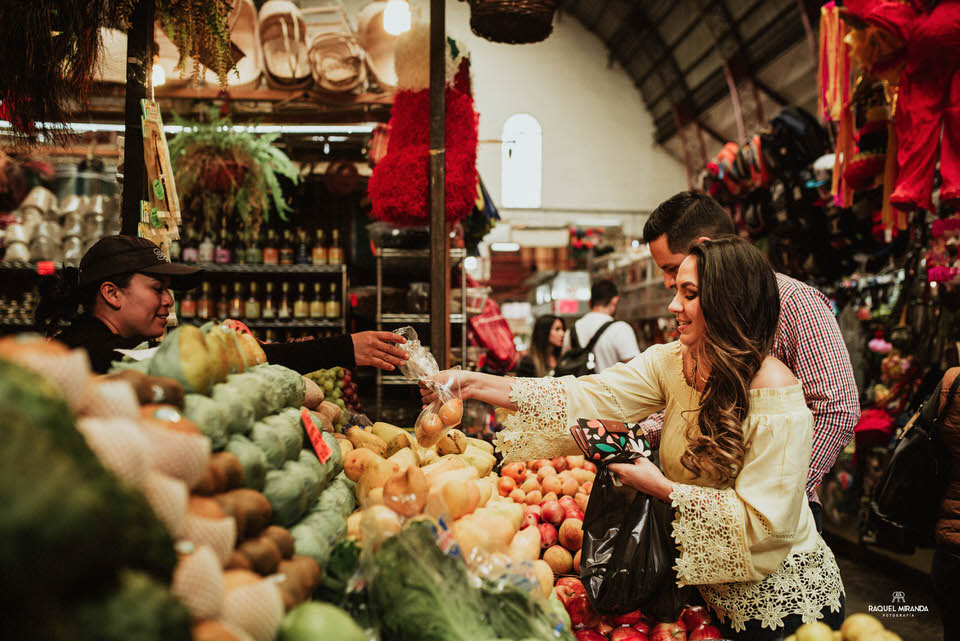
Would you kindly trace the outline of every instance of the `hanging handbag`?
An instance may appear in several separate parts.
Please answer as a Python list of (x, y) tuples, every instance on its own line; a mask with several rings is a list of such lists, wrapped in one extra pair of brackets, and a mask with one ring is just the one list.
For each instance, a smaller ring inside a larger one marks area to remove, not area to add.
[(878, 516), (924, 539), (930, 537), (938, 520), (941, 502), (946, 489), (949, 476), (950, 460), (948, 452), (943, 446), (940, 434), (943, 418), (948, 415), (956, 398), (960, 380), (958, 376), (951, 385), (943, 411), (938, 411), (941, 386), (924, 403), (904, 429), (888, 465), (874, 489), (870, 504)]

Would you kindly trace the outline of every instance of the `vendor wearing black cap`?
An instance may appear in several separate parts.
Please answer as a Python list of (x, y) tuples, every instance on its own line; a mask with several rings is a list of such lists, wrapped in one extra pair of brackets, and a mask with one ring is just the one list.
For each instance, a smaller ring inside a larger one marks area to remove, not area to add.
[[(199, 283), (201, 269), (168, 262), (161, 249), (148, 239), (120, 235), (101, 238), (84, 254), (78, 269), (66, 267), (52, 283), (45, 284), (35, 315), (37, 329), (72, 347), (83, 347), (89, 354), (92, 367), (97, 373), (107, 373), (111, 363), (122, 357), (115, 350), (133, 348), (144, 341), (159, 338), (164, 332), (174, 302), (169, 290), (181, 291), (195, 288)], [(393, 333), (371, 331), (319, 340), (263, 345), (268, 360), (303, 373), (317, 369), (338, 366), (372, 365), (389, 371), (400, 365), (407, 357), (404, 352), (390, 343), (403, 343), (405, 339)]]

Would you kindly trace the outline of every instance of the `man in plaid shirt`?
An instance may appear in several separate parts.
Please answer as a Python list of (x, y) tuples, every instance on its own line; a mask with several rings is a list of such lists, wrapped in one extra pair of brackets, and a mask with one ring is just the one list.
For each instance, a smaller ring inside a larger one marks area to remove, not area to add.
[[(806, 489), (819, 530), (821, 526), (821, 508), (816, 490), (842, 450), (852, 440), (854, 427), (860, 416), (858, 394), (848, 352), (827, 298), (817, 290), (782, 274), (776, 273), (781, 305), (780, 319), (771, 354), (787, 365), (802, 383), (806, 401), (814, 416), (814, 438)], [(652, 256), (664, 273), (664, 284), (671, 289), (675, 288), (677, 270), (691, 246), (715, 236), (736, 233), (730, 215), (709, 196), (694, 192), (682, 192), (665, 201), (652, 213), (643, 230), (644, 241), (649, 244)], [(640, 424), (652, 446), (658, 446), (663, 424), (663, 413), (657, 413)]]

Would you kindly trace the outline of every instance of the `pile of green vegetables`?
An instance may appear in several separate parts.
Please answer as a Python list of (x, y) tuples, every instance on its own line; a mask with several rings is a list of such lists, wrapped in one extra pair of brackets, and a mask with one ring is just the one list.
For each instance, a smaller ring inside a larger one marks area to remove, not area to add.
[(0, 639), (57, 639), (111, 641), (175, 641), (191, 639), (189, 614), (167, 590), (176, 562), (174, 543), (140, 492), (125, 486), (103, 467), (75, 427), (73, 414), (57, 389), (40, 376), (0, 358), (0, 421), (5, 445), (0, 450), (0, 593), (9, 607), (0, 625)]
[(383, 638), (393, 641), (473, 641), (491, 639), (525, 639), (573, 641), (574, 637), (560, 615), (545, 601), (532, 598), (526, 593), (510, 586), (494, 586), (484, 581), (477, 588), (462, 560), (445, 554), (438, 546), (432, 525), (425, 521), (411, 525), (395, 536), (384, 542), (375, 557), (369, 593), (370, 611)]

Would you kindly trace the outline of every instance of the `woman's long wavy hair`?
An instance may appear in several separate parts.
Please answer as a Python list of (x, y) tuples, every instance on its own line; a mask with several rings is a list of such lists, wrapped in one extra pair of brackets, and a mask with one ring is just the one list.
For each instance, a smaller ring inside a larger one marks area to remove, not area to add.
[(720, 484), (726, 484), (739, 474), (749, 443), (744, 442), (742, 422), (749, 412), (749, 387), (772, 346), (779, 321), (780, 299), (775, 274), (764, 255), (749, 242), (734, 236), (724, 236), (695, 245), (689, 253), (697, 258), (700, 306), (707, 327), (694, 356), (698, 363), (708, 362), (710, 369), (700, 401), (697, 431), (692, 424), (687, 428), (688, 446), (681, 458), (682, 465), (696, 475), (704, 475)]
[(557, 319), (565, 326), (563, 319), (554, 315), (546, 315), (538, 318), (535, 323), (531, 338), (529, 353), (533, 361), (537, 378), (547, 376), (551, 370), (549, 362), (550, 355), (552, 355), (559, 361), (562, 348), (551, 345), (549, 341), (552, 328)]

